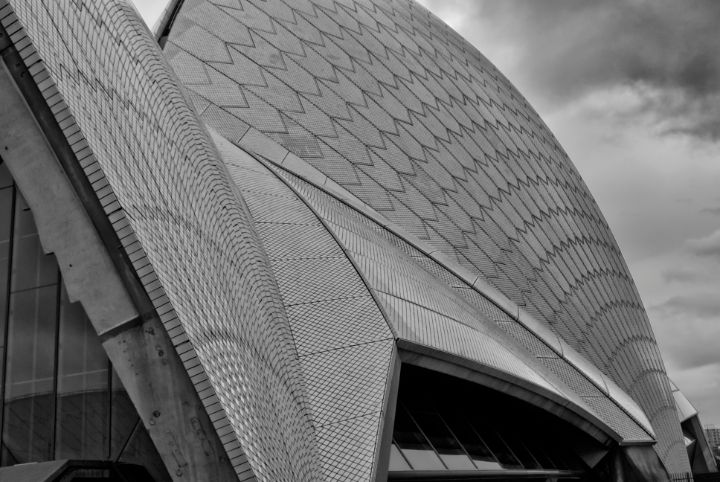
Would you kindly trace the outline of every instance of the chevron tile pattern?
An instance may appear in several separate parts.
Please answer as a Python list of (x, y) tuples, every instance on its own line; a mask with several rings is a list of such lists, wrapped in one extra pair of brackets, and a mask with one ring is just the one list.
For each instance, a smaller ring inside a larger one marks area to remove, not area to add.
[(607, 223), (572, 163), (534, 110), (494, 66), (448, 26), (411, 0), (186, 0), (172, 30), (165, 54), (187, 88), (201, 117), (235, 142), (251, 125), (306, 161), (385, 216), (425, 240), (466, 268), (472, 269), (538, 319), (544, 320), (554, 331), (635, 397), (650, 417), (659, 435), (658, 451), (673, 472), (689, 471), (678, 423), (672, 422), (673, 403), (663, 364), (639, 296)]
[(651, 440), (640, 424), (629, 416), (626, 406), (612, 399), (592, 381), (542, 340), (445, 268), (381, 226), (317, 188), (291, 174), (275, 168), (279, 175), (285, 178), (321, 217), (328, 228), (342, 244), (380, 303), (389, 322), (395, 328), (398, 338), (466, 358), (487, 367), (518, 377), (570, 400), (588, 410), (611, 427), (626, 440), (643, 441)]
[(309, 207), (280, 178), (249, 155), (218, 135), (215, 139), (231, 176), (246, 200), (261, 242), (264, 246), (277, 282), (299, 356), (307, 397), (307, 408), (318, 440), (319, 464), (324, 480), (332, 481), (371, 480), (376, 466), (389, 386), (396, 351), (392, 332), (365, 284), (337, 242)]

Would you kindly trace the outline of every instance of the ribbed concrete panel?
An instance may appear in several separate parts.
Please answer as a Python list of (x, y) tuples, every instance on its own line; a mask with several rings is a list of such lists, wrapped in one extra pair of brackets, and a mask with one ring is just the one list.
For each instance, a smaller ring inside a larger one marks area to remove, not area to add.
[[(166, 327), (175, 323), (172, 340), (181, 359), (188, 364), (197, 356), (205, 370), (192, 377), (199, 396), (205, 402), (240, 480), (315, 480), (315, 443), (311, 423), (306, 414), (301, 370), (290, 331), (266, 257), (251, 226), (244, 203), (229, 180), (215, 150), (187, 104), (174, 77), (142, 21), (127, 3), (108, 1), (77, 2), (14, 1), (10, 3), (40, 55), (25, 57), (29, 71), (38, 74), (44, 68), (50, 76), (37, 80), (39, 87), (58, 86), (45, 100), (56, 115), (67, 109), (74, 117), (74, 131), (66, 136), (84, 169), (93, 168), (93, 188), (110, 217), (124, 249)], [(67, 114), (57, 122), (67, 126)], [(221, 410), (210, 409), (219, 402)]]
[(319, 460), (324, 480), (369, 480), (375, 471), (389, 387), (396, 356), (394, 339), (386, 321), (355, 268), (337, 242), (309, 207), (275, 174), (242, 150), (216, 134), (215, 139), (233, 179), (246, 199), (258, 233), (268, 255), (288, 317), (306, 385), (308, 415), (314, 426), (319, 446)]
[[(290, 1), (239, 0), (231, 3), (214, 0), (186, 0), (171, 33), (165, 54), (194, 95), (247, 125), (261, 131), (398, 224), (473, 271), (552, 329), (627, 391), (650, 369), (665, 371), (657, 348), (645, 355), (635, 342), (640, 334), (655, 342), (642, 303), (607, 223), (570, 160), (534, 110), (493, 65), (448, 26), (410, 0)], [(653, 419), (659, 438), (658, 449), (672, 472), (689, 472), (682, 450), (666, 456), (670, 447), (682, 441), (679, 424)], [(672, 398), (666, 376), (648, 388), (654, 395), (641, 405), (651, 418)], [(615, 348), (628, 345), (628, 357), (614, 357)], [(233, 141), (243, 134), (227, 134)], [(224, 120), (216, 128), (227, 128)]]

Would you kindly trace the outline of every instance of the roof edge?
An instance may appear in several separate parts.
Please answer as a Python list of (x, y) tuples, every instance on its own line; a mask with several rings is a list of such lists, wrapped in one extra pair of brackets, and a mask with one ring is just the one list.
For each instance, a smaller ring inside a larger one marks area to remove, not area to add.
[(170, 0), (170, 1), (154, 25), (150, 29), (153, 36), (160, 45), (161, 48), (164, 47), (164, 37), (166, 39), (178, 13), (184, 2), (184, 0)]
[[(44, 252), (54, 254), (70, 300), (81, 304), (151, 438), (168, 472), (180, 471), (192, 476), (234, 476), (234, 470), (204, 404), (132, 262), (124, 249), (112, 219), (122, 215), (122, 209), (111, 207), (110, 215), (87, 177), (87, 168), (95, 164), (89, 148), (81, 148), (85, 155), (81, 160), (77, 146), (85, 142), (84, 137), (12, 9), (4, 10), (0, 0), (0, 38), (7, 38), (9, 42), (1, 44), (3, 57), (0, 61), (0, 98), (6, 109), (0, 117), (0, 124), (11, 124), (17, 132), (6, 131), (4, 159), (19, 191), (25, 198), (36, 221), (39, 239)], [(172, 454), (179, 447), (191, 461), (190, 467), (181, 464)], [(174, 383), (151, 383), (169, 376)], [(38, 84), (37, 78), (43, 78), (44, 91)], [(154, 413), (162, 413), (162, 420)]]
[(243, 148), (255, 153), (277, 166), (297, 176), (339, 200), (401, 238), (458, 277), (512, 318), (537, 336), (563, 359), (586, 376), (588, 380), (612, 400), (634, 421), (654, 439), (656, 436), (651, 424), (641, 407), (623, 390), (545, 325), (524, 310), (477, 274), (459, 265), (442, 252), (395, 223), (391, 221), (304, 160), (290, 152), (271, 138), (252, 127), (235, 143)]
[[(229, 477), (237, 478), (238, 468), (247, 471), (238, 458), (246, 459), (242, 448), (240, 457), (231, 455), (241, 446), (236, 436), (220, 440), (217, 430), (230, 424), (224, 408), (220, 405), (213, 386), (206, 387), (207, 375), (203, 366), (200, 376), (190, 378), (189, 369), (197, 364), (198, 354), (187, 339), (186, 330), (179, 323), (162, 286), (155, 286), (156, 275), (128, 221), (127, 215), (109, 186), (105, 186), (106, 179), (85, 136), (16, 11), (16, 7), (8, 0), (0, 0), (0, 35), (8, 41), (0, 44), (0, 48), (13, 49), (17, 58), (13, 65), (18, 75), (13, 75), (19, 94), (23, 96), (29, 109), (67, 179), (69, 188), (75, 192), (93, 227), (99, 234), (106, 251), (111, 258), (134, 304), (139, 310), (139, 316), (100, 330), (91, 319), (109, 357), (119, 370), (123, 365), (115, 362), (115, 345), (109, 341), (123, 343), (130, 338), (139, 339), (137, 331), (154, 331), (166, 348), (157, 354), (179, 364), (183, 380), (190, 387), (182, 393), (193, 399), (203, 422), (198, 440), (216, 438), (218, 450), (205, 451), (206, 456), (218, 456), (220, 463), (216, 465)], [(130, 380), (119, 371), (119, 375), (141, 417), (149, 419), (150, 415), (139, 409), (139, 405), (146, 403), (142, 390), (134, 391), (141, 396), (133, 398)], [(38, 231), (44, 249), (46, 245), (47, 231), (38, 223)], [(167, 467), (168, 471), (173, 472), (172, 448), (168, 448)], [(68, 267), (58, 264), (64, 278), (72, 272), (72, 264)], [(153, 436), (163, 425), (155, 422), (156, 430), (149, 431), (154, 444), (159, 445)], [(94, 172), (97, 179), (92, 185), (87, 177)], [(192, 427), (193, 417), (187, 416), (183, 419)], [(175, 335), (170, 337), (168, 327), (175, 327)], [(28, 95), (21, 87), (36, 91)], [(80, 299), (84, 307), (87, 303)], [(139, 273), (142, 268), (144, 276)]]

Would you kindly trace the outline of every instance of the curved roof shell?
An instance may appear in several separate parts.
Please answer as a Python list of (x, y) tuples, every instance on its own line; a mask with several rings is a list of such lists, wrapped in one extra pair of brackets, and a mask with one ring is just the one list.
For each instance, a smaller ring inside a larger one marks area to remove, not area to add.
[[(116, 232), (120, 245), (106, 247), (127, 257), (172, 343), (216, 431), (225, 451), (220, 458), (230, 462), (240, 480), (317, 480), (315, 431), (307, 416), (304, 384), (295, 346), (276, 283), (246, 207), (228, 175), (215, 146), (184, 96), (181, 87), (143, 21), (128, 4), (112, 0), (74, 3), (0, 0), (0, 19), (40, 91), (41, 99), (49, 106), (75, 159)], [(168, 407), (153, 399), (141, 415), (172, 474), (181, 476), (192, 461), (172, 430), (153, 432), (152, 410), (161, 417)], [(101, 327), (91, 318), (99, 335), (109, 338), (122, 327)], [(86, 304), (92, 291), (75, 292), (72, 297)], [(73, 264), (60, 263), (63, 274), (73, 273)], [(194, 419), (197, 438), (202, 439), (203, 427)], [(134, 383), (126, 377), (122, 383), (128, 388)], [(163, 380), (151, 380), (151, 385), (163, 385)], [(31, 184), (19, 188), (30, 193)]]
[(667, 375), (644, 308), (611, 231), (579, 174), (550, 131), (520, 93), (483, 55), (436, 17), (410, 0), (311, 1), (185, 0), (169, 32), (166, 55), (185, 86), (201, 118), (229, 140), (249, 149), (257, 147), (248, 131), (261, 133), (303, 160), (381, 214), (502, 293), (512, 303), (550, 329), (635, 399), (649, 418), (659, 439), (657, 450), (672, 472), (685, 472), (688, 468)]
[[(175, 21), (166, 53), (196, 108), (190, 108), (180, 83), (133, 10), (113, 0), (49, 4), (37, 0), (0, 0), (0, 17), (53, 118), (121, 244), (106, 247), (123, 252), (178, 354), (240, 480), (367, 479), (377, 474), (381, 435), (401, 348), (444, 359), (550, 402), (552, 410), (575, 417), (587, 432), (619, 443), (646, 444), (659, 439), (658, 451), (673, 472), (686, 463), (674, 450), (678, 420), (665, 415), (664, 373), (656, 347), (641, 353), (634, 331), (641, 328), (655, 347), (645, 316), (613, 319), (608, 332), (564, 330), (527, 300), (552, 298), (538, 287), (542, 270), (521, 267), (529, 224), (510, 223), (510, 199), (534, 200), (540, 181), (510, 183), (513, 160), (540, 179), (543, 165), (564, 166), (561, 174), (577, 181), (576, 189), (558, 180), (545, 186), (551, 228), (567, 216), (601, 221), (588, 193), (566, 157), (551, 158), (547, 151), (521, 151), (511, 136), (550, 144), (552, 139), (533, 112), (480, 55), (436, 19), (412, 3), (186, 0)], [(486, 229), (505, 242), (486, 266), (466, 258), (476, 249), (451, 243), (452, 223), (461, 223), (465, 214), (473, 227), (462, 239), (478, 239)], [(581, 268), (563, 242), (540, 266), (569, 279)], [(471, 154), (471, 144), (493, 129), (512, 133), (492, 141), (505, 152)], [(416, 78), (412, 96), (421, 95), (423, 81), (440, 89), (409, 107), (395, 90)], [(620, 283), (600, 277), (611, 307), (625, 307)], [(507, 109), (520, 116), (527, 108), (527, 129), (492, 117)], [(436, 119), (429, 138), (410, 131)], [(485, 104), (477, 93), (459, 103), (472, 90), (495, 92)], [(481, 105), (496, 110), (469, 115), (464, 109)], [(368, 164), (352, 156), (356, 148), (374, 160)], [(581, 276), (574, 281), (583, 291), (593, 278)], [(483, 208), (483, 189), (498, 191)], [(590, 250), (598, 267), (609, 255)], [(174, 458), (173, 443), (164, 442), (165, 457)], [(118, 328), (95, 327), (105, 337)], [(516, 299), (515, 282), (528, 288)], [(411, 139), (436, 145), (414, 148)], [(157, 444), (166, 434), (150, 432)], [(589, 298), (578, 309), (595, 307)], [(333, 136), (343, 141), (329, 148)], [(488, 174), (493, 165), (501, 177)]]
[[(249, 209), (277, 280), (296, 344), (308, 393), (310, 418), (317, 429), (321, 468), (328, 479), (352, 474), (362, 481), (371, 476), (381, 447), (377, 438), (382, 431), (388, 388), (393, 375), (394, 344), (405, 351), (447, 362), (480, 375), (485, 384), (542, 405), (546, 409), (569, 420), (600, 440), (629, 444), (648, 444), (654, 439), (651, 426), (636, 403), (615, 397), (620, 390), (567, 361), (567, 350), (542, 339), (440, 263), (418, 249), (423, 244), (409, 236), (396, 236), (371, 209), (352, 203), (352, 196), (337, 186), (332, 190), (316, 176), (312, 182), (300, 159), (275, 147), (254, 158), (216, 133), (212, 135)], [(348, 438), (356, 440), (355, 446), (348, 446)], [(335, 447), (348, 447), (338, 453)]]

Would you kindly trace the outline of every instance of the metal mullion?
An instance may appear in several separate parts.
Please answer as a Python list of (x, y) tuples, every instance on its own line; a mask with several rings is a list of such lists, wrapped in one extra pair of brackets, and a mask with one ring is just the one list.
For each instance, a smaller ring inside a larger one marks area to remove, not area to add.
[(110, 460), (112, 456), (112, 411), (113, 407), (112, 400), (112, 385), (113, 371), (114, 369), (111, 362), (104, 351), (107, 361), (107, 389), (106, 404), (107, 408), (106, 423), (105, 429), (107, 434), (106, 449), (106, 459)]
[(57, 281), (55, 282), (49, 283), (41, 285), (25, 288), (18, 290), (12, 291), (9, 293), (13, 294), (16, 294), (23, 293), (34, 290), (38, 290), (44, 288), (52, 287), (57, 285)]
[[(11, 279), (14, 244), (15, 220), (16, 196), (16, 187), (13, 180), (13, 185), (9, 188), (12, 189), (10, 216), (10, 223), (8, 249), (8, 258), (6, 278), (7, 278), (6, 289), (6, 304), (5, 311), (2, 315), (5, 321), (3, 332), (3, 349), (1, 354), (3, 363), (0, 372), (0, 447), (2, 447), (2, 442), (4, 431), (4, 406), (5, 386), (7, 367), (7, 354), (9, 343), (8, 339), (9, 333), (9, 320), (11, 288)], [(2, 452), (0, 449), (0, 464), (4, 462), (2, 459)]]
[(391, 447), (393, 444), (397, 449), (398, 452), (407, 465), (412, 468), (412, 465), (403, 452), (399, 445), (395, 440), (393, 435), (391, 443)]
[(446, 481), (457, 481), (477, 482), (483, 480), (513, 480), (521, 481), (527, 479), (534, 481), (541, 477), (547, 480), (580, 480), (584, 473), (577, 471), (553, 470), (516, 470), (511, 470), (477, 471), (473, 470), (451, 471), (436, 470), (414, 471), (406, 471), (390, 472), (387, 480), (400, 482), (421, 481), (433, 482)]
[(51, 451), (53, 459), (55, 458), (57, 445), (57, 428), (58, 416), (57, 409), (58, 405), (57, 400), (58, 385), (59, 359), (60, 329), (62, 284), (59, 267), (57, 267), (56, 311), (54, 342), (54, 356), (53, 379), (54, 377), (53, 392), (51, 397), (52, 403), (52, 412), (53, 416), (52, 429), (52, 444)]
[(425, 438), (428, 443), (435, 453), (438, 459), (445, 468), (445, 469), (450, 470), (442, 459), (438, 451), (428, 436), (424, 432), (420, 425), (415, 419), (410, 411), (405, 407), (404, 407), (407, 414), (420, 432)]
[[(468, 424), (469, 427), (479, 440), (485, 447), (488, 451), (495, 459), (495, 460), (504, 470), (508, 470), (503, 467), (503, 466), (498, 457), (483, 437), (479, 430), (477, 430), (475, 426), (471, 423)], [(515, 458), (520, 462), (510, 448), (509, 446), (508, 449)], [(493, 427), (489, 428), (492, 430), (499, 436), (498, 432)], [(501, 442), (507, 446), (502, 438)]]
[[(512, 448), (507, 442), (500, 432), (493, 427), (492, 429), (493, 429), (495, 433), (498, 438), (505, 446), (512, 455), (517, 461), (519, 463), (524, 466), (523, 462), (518, 456)], [(526, 467), (522, 467), (526, 470), (533, 470), (531, 469), (527, 469)]]
[(138, 417), (133, 428), (130, 432), (127, 438), (124, 442), (121, 449), (118, 451), (118, 455), (112, 462), (119, 462), (124, 453), (125, 450), (134, 436), (135, 436), (136, 432), (139, 428), (139, 426), (143, 421)]
[[(468, 457), (468, 458), (473, 465), (476, 465), (472, 457), (467, 450), (464, 444), (460, 442), (459, 438), (457, 436), (453, 431), (450, 426), (438, 410), (437, 415), (443, 424), (448, 431), (454, 438), (458, 445)], [(480, 442), (485, 446), (485, 442), (480, 438)], [(494, 454), (488, 447), (488, 451), (494, 456)]]

